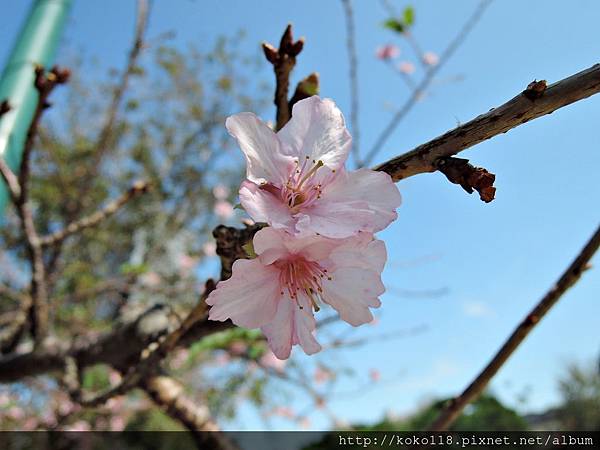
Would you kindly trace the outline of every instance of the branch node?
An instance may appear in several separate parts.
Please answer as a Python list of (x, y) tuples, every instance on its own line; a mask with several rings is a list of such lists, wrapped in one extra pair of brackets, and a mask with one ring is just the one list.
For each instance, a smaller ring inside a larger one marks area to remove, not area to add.
[(541, 97), (544, 93), (547, 87), (547, 83), (546, 80), (541, 80), (539, 81), (535, 80), (531, 82), (523, 92), (523, 95), (527, 98), (533, 101)]
[(496, 188), (493, 186), (495, 179), (495, 174), (489, 172), (485, 169), (480, 167), (476, 167), (470, 164), (468, 159), (452, 157), (445, 157), (437, 159), (434, 164), (436, 168), (444, 174), (449, 181), (455, 184), (459, 184), (464, 190), (470, 194), (475, 190), (480, 194), (480, 199), (487, 203), (491, 202), (495, 197)]

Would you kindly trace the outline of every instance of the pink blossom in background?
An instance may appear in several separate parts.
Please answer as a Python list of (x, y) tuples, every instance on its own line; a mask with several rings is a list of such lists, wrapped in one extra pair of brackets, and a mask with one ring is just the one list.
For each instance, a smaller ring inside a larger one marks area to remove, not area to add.
[(25, 417), (25, 413), (23, 409), (17, 406), (11, 406), (6, 412), (6, 416), (10, 418), (10, 419), (17, 420), (17, 421), (22, 419)]
[(216, 255), (216, 243), (212, 241), (207, 241), (207, 242), (203, 244), (202, 249), (205, 255), (208, 256), (212, 256)]
[(232, 204), (227, 201), (220, 200), (215, 203), (213, 210), (216, 215), (221, 219), (224, 220), (228, 219), (232, 217), (234, 213), (234, 208)]
[(433, 66), (439, 63), (439, 56), (436, 54), (432, 52), (425, 52), (422, 57), (423, 62), (428, 65)]
[(332, 379), (332, 373), (328, 370), (320, 366), (317, 366), (314, 373), (313, 378), (315, 383), (317, 384), (321, 384)]
[(289, 407), (285, 407), (279, 406), (274, 408), (272, 413), (280, 417), (291, 419), (295, 418), (295, 413), (293, 409)]
[(248, 349), (248, 348), (247, 344), (241, 341), (234, 341), (229, 347), (229, 351), (234, 355), (242, 355), (246, 353)]
[(193, 257), (187, 254), (181, 254), (178, 261), (179, 269), (182, 276), (187, 276), (190, 272), (198, 263), (198, 258)]
[(415, 68), (414, 64), (408, 61), (403, 61), (399, 63), (397, 67), (400, 72), (407, 75), (413, 74), (415, 70)]
[(39, 424), (38, 420), (34, 417), (29, 417), (31, 418), (26, 419), (21, 428), (24, 431), (31, 431), (36, 430)]
[(91, 429), (90, 424), (87, 422), (83, 420), (79, 420), (70, 425), (64, 427), (64, 430), (67, 431), (77, 432), (80, 431), (90, 431)]
[(212, 191), (214, 196), (217, 200), (226, 200), (228, 197), (230, 193), (230, 189), (226, 186), (221, 184), (219, 184), (214, 187)]
[(305, 418), (300, 419), (298, 423), (299, 426), (303, 429), (309, 429), (311, 425), (311, 422), (309, 418), (307, 417), (303, 417)]
[(380, 381), (381, 375), (379, 370), (373, 368), (369, 370), (369, 378), (370, 378), (372, 382), (376, 382)]
[(151, 287), (155, 287), (159, 285), (162, 281), (161, 277), (158, 273), (151, 271), (142, 274), (139, 279), (141, 284), (145, 286)]
[(110, 422), (110, 431), (123, 431), (126, 425), (125, 417), (118, 415), (115, 416), (111, 417)]
[(234, 262), (231, 279), (220, 282), (207, 299), (207, 304), (212, 306), (209, 313), (209, 319), (219, 321), (231, 320), (237, 325), (249, 328), (260, 328), (266, 336), (270, 348), (278, 359), (288, 359), (293, 345), (299, 344), (308, 355), (320, 351), (321, 347), (314, 337), (316, 325), (313, 310), (318, 312), (320, 302), (327, 303), (338, 311), (342, 320), (356, 326), (370, 322), (373, 318), (369, 308), (380, 307), (379, 297), (385, 290), (380, 277), (386, 258), (385, 244), (368, 233), (363, 233), (344, 239), (332, 239), (316, 235), (297, 237), (268, 226), (256, 233), (253, 242), (257, 258), (249, 260), (241, 259)]
[(270, 368), (280, 373), (284, 372), (286, 364), (286, 361), (278, 358), (275, 355), (271, 350), (267, 350), (261, 357), (259, 361), (263, 367)]
[(116, 385), (121, 382), (122, 378), (121, 374), (118, 372), (114, 370), (111, 370), (109, 373), (109, 381), (111, 385)]
[(229, 133), (236, 138), (247, 161), (247, 180), (243, 182), (239, 192), (241, 204), (256, 222), (265, 222), (275, 228), (285, 230), (292, 234), (305, 235), (319, 234), (334, 238), (344, 238), (362, 231), (372, 233), (382, 230), (397, 218), (396, 209), (401, 203), (399, 191), (389, 175), (364, 168), (349, 173), (344, 167), (351, 145), (351, 137), (346, 128), (343, 116), (332, 100), (314, 96), (295, 103), (291, 120), (276, 134), (253, 113), (240, 113), (227, 118), (226, 125)]
[(400, 49), (396, 46), (392, 44), (387, 44), (377, 48), (376, 53), (377, 58), (381, 60), (388, 60), (392, 59), (396, 57), (400, 54)]

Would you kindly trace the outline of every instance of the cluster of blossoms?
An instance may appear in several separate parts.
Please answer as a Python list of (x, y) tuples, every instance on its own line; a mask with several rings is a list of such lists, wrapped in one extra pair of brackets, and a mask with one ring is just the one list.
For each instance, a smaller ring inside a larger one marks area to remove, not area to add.
[(230, 279), (219, 283), (206, 301), (211, 306), (209, 319), (221, 321), (230, 319), (237, 325), (250, 328), (261, 328), (274, 355), (282, 360), (288, 358), (293, 345), (299, 344), (308, 355), (318, 352), (321, 348), (314, 336), (316, 325), (314, 314), (323, 302), (337, 310), (343, 320), (355, 326), (370, 322), (373, 318), (370, 309), (380, 306), (379, 296), (385, 291), (380, 277), (386, 260), (385, 244), (372, 236), (397, 218), (396, 209), (400, 204), (400, 193), (388, 174), (367, 169), (348, 172), (344, 167), (351, 145), (351, 138), (346, 128), (342, 114), (333, 101), (314, 96), (294, 104), (291, 119), (277, 134), (253, 113), (241, 113), (227, 118), (226, 125), (229, 132), (236, 139), (247, 160), (247, 179), (242, 183), (239, 193), (241, 204), (255, 222), (263, 222), (270, 225), (256, 233), (252, 243), (257, 258), (235, 261)]

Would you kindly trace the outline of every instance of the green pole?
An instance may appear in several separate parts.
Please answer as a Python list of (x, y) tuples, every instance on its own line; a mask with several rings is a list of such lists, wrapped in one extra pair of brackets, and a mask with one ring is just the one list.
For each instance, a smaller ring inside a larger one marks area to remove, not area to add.
[[(38, 98), (38, 94), (34, 86), (34, 66), (39, 65), (48, 68), (52, 63), (61, 33), (64, 27), (66, 17), (72, 4), (72, 0), (34, 0), (27, 18), (19, 34), (0, 79), (0, 101), (8, 100), (11, 110), (0, 118), (0, 155), (15, 172), (20, 165), (26, 134), (33, 117)], [(0, 217), (3, 213), (8, 197), (4, 181), (0, 181)]]

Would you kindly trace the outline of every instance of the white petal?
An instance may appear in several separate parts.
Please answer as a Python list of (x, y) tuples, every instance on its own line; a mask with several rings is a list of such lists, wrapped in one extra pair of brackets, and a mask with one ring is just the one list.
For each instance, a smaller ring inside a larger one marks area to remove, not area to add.
[(280, 185), (287, 179), (287, 175), (293, 162), (291, 158), (282, 153), (280, 140), (275, 133), (253, 113), (245, 112), (228, 117), (226, 121), (226, 128), (233, 137), (237, 139), (239, 145), (247, 160), (247, 178), (255, 183), (260, 184), (267, 181)]
[(343, 267), (331, 273), (332, 280), (323, 281), (323, 300), (337, 310), (343, 320), (354, 326), (358, 326), (365, 323), (372, 321), (373, 317), (368, 307), (378, 307), (382, 304), (378, 298), (385, 290), (378, 273), (373, 271), (354, 267)]
[(295, 103), (292, 113), (292, 118), (278, 133), (285, 153), (303, 160), (308, 155), (311, 160), (320, 160), (330, 169), (340, 169), (344, 164), (351, 146), (351, 137), (345, 126), (343, 115), (331, 99), (321, 99), (317, 96), (313, 96)]
[(232, 266), (232, 277), (228, 280), (219, 282), (216, 289), (210, 294), (206, 302), (212, 306), (209, 312), (209, 320), (223, 321), (230, 319), (237, 325), (249, 328), (257, 328), (269, 322), (275, 314), (281, 291), (279, 284), (279, 272), (274, 266), (265, 266), (257, 259), (251, 260), (237, 260)]
[(354, 234), (359, 231), (374, 232), (382, 230), (397, 218), (396, 208), (400, 205), (401, 201), (400, 193), (389, 175), (382, 172), (376, 172), (369, 169), (361, 169), (351, 172), (343, 171), (329, 184), (323, 189), (322, 198), (311, 207), (302, 212), (308, 217), (304, 218), (302, 223), (298, 223), (297, 228), (302, 230), (309, 229), (331, 237), (344, 237)]

